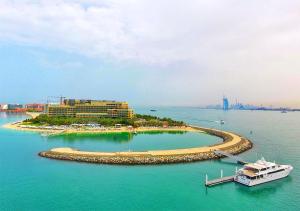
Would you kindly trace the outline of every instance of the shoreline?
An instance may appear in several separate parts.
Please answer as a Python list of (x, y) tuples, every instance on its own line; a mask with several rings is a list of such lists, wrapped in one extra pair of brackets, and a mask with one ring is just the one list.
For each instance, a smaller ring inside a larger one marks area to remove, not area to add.
[(194, 130), (205, 132), (211, 135), (223, 138), (223, 142), (211, 146), (170, 150), (162, 150), (127, 152), (122, 151), (118, 152), (102, 152), (82, 151), (71, 148), (54, 148), (47, 151), (40, 152), (38, 155), (42, 157), (53, 159), (79, 162), (92, 163), (116, 165), (147, 165), (162, 164), (183, 163), (207, 160), (218, 159), (222, 157), (215, 154), (213, 150), (222, 150), (235, 155), (251, 149), (253, 145), (251, 141), (234, 133), (228, 132), (207, 128), (191, 126)]
[(69, 148), (54, 148), (47, 151), (43, 151), (38, 153), (39, 156), (58, 160), (63, 160), (80, 162), (104, 164), (123, 165), (146, 165), (161, 164), (182, 163), (199, 161), (217, 159), (221, 158), (222, 156), (215, 155), (214, 150), (222, 150), (232, 154), (238, 154), (251, 149), (253, 145), (251, 141), (246, 138), (231, 132), (223, 131), (215, 129), (196, 126), (172, 127), (167, 128), (159, 127), (143, 127), (132, 129), (127, 128), (129, 127), (100, 129), (94, 130), (73, 129), (65, 130), (53, 130), (43, 129), (21, 128), (20, 126), (21, 122), (16, 122), (14, 123), (10, 123), (3, 125), (4, 128), (26, 131), (45, 133), (53, 133), (53, 135), (84, 134), (94, 134), (117, 133), (127, 132), (130, 133), (155, 131), (160, 132), (180, 131), (185, 132), (197, 132), (206, 133), (213, 136), (216, 136), (223, 139), (223, 142), (208, 146), (169, 150), (137, 151), (123, 152), (125, 151), (115, 152), (103, 152), (81, 151), (77, 149)]
[(94, 129), (64, 129), (66, 130), (60, 129), (45, 129), (31, 128), (19, 127), (21, 126), (21, 122), (15, 122), (11, 123), (8, 123), (2, 126), (3, 128), (16, 130), (23, 131), (34, 132), (45, 133), (49, 133), (52, 135), (60, 135), (81, 134), (95, 134), (116, 133), (121, 133), (125, 132), (129, 133), (148, 132), (203, 132), (205, 131), (201, 131), (189, 126), (175, 127), (142, 127), (131, 129), (127, 127), (116, 128)]

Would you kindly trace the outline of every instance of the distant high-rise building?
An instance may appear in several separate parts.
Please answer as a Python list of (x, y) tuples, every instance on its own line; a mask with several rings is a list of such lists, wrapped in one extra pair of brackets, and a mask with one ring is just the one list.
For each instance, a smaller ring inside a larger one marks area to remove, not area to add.
[(0, 104), (0, 110), (7, 110), (8, 109), (8, 105), (6, 104)]
[(43, 104), (34, 103), (32, 104), (26, 104), (25, 107), (28, 111), (33, 111), (42, 112), (44, 110), (44, 106), (46, 105)]
[(7, 107), (8, 110), (22, 109), (23, 107), (23, 105), (21, 104), (8, 104)]
[(229, 102), (227, 98), (225, 97), (223, 97), (223, 110), (228, 110), (229, 108)]

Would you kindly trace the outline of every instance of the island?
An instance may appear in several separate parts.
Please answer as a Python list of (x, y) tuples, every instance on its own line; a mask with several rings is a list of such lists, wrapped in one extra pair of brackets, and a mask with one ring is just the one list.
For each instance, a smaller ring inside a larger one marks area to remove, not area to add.
[(92, 117), (88, 118), (76, 117), (51, 117), (46, 114), (42, 114), (32, 113), (25, 113), (31, 117), (22, 121), (4, 125), (7, 128), (20, 130), (27, 131), (31, 131), (42, 132), (42, 134), (51, 136), (65, 134), (85, 134), (127, 132), (135, 133), (139, 132), (156, 131), (194, 131), (196, 130), (190, 127), (183, 122), (174, 120), (170, 118), (160, 118), (155, 116), (136, 114), (130, 119), (118, 118), (102, 118)]
[[(189, 148), (181, 149), (167, 150), (116, 152), (103, 152), (81, 151), (77, 149), (67, 148), (55, 148), (47, 151), (39, 152), (39, 156), (53, 159), (93, 163), (128, 165), (163, 164), (190, 162), (221, 158), (213, 151), (220, 150), (233, 154), (238, 154), (252, 148), (252, 142), (246, 138), (231, 132), (223, 131), (215, 129), (189, 125), (181, 121), (174, 120), (170, 118), (162, 118), (150, 115), (134, 114), (127, 104), (111, 101), (89, 101), (67, 100), (63, 105), (49, 106), (47, 112), (43, 114), (37, 114), (27, 113), (32, 117), (23, 121), (5, 125), (8, 128), (29, 131), (36, 131), (48, 135), (62, 135), (78, 133), (113, 133), (122, 132), (135, 133), (151, 131), (158, 131), (162, 132), (173, 131), (185, 131), (205, 133), (222, 138), (223, 142), (210, 146)], [(102, 109), (101, 112), (90, 112), (97, 110)], [(82, 113), (75, 113), (76, 109)], [(108, 105), (115, 107), (111, 109)]]

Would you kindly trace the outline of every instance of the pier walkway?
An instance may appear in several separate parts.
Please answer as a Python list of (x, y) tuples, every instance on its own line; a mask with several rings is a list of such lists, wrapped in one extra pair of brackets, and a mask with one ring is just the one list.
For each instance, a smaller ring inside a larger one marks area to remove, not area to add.
[(234, 176), (226, 176), (228, 177), (223, 177), (208, 181), (207, 179), (205, 182), (205, 186), (211, 187), (212, 186), (225, 183), (232, 182), (234, 181)]
[(237, 163), (242, 164), (244, 164), (242, 165), (249, 163), (245, 161), (241, 158), (241, 157), (233, 155), (225, 151), (219, 150), (215, 150), (214, 153), (219, 156), (225, 156), (230, 158), (236, 161)]

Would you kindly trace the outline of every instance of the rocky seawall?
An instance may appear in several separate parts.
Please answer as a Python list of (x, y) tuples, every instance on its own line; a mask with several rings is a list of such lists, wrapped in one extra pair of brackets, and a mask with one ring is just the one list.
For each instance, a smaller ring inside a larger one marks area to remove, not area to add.
[(232, 154), (238, 154), (243, 152), (252, 148), (253, 145), (251, 141), (245, 138), (233, 133), (208, 128), (196, 127), (192, 127), (198, 130), (203, 131), (211, 135), (217, 136), (222, 138), (224, 141), (218, 144), (206, 147), (192, 148), (173, 150), (163, 150), (139, 152), (115, 152), (111, 153), (101, 152), (87, 152), (76, 150), (69, 148), (61, 148), (53, 149), (48, 151), (40, 152), (39, 156), (45, 157), (53, 159), (82, 162), (95, 163), (107, 164), (124, 165), (135, 165), (158, 164), (164, 164), (179, 163), (200, 161), (221, 158), (213, 152), (216, 150), (222, 150)]

